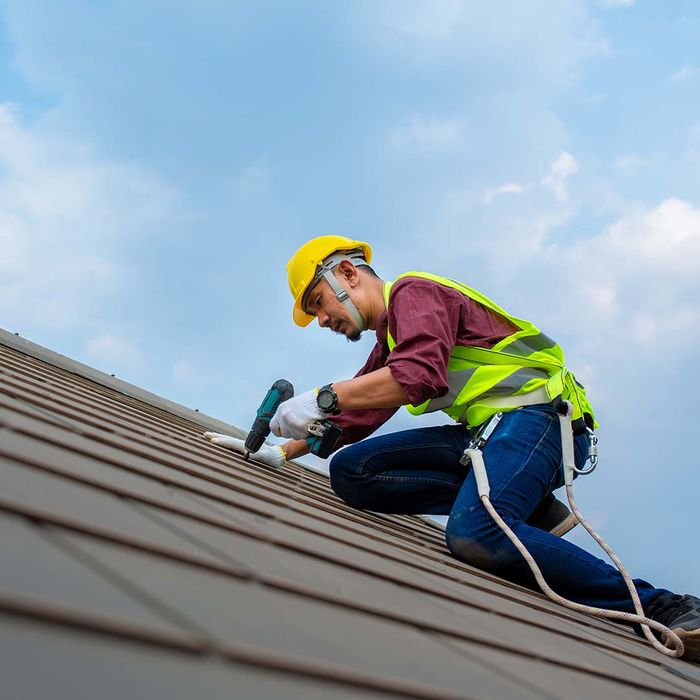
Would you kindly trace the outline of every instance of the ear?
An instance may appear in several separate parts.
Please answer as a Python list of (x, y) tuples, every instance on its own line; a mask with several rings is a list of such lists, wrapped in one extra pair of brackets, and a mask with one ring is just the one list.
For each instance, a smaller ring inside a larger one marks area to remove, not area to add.
[(359, 285), (360, 275), (356, 267), (348, 260), (344, 260), (339, 263), (337, 270), (338, 276), (341, 280), (345, 280), (352, 289)]

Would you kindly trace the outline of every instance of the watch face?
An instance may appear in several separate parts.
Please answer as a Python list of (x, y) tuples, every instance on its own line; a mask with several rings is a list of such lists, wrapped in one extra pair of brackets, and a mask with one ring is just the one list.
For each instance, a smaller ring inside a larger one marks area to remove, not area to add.
[(322, 410), (328, 410), (333, 406), (334, 402), (334, 397), (331, 391), (327, 390), (319, 391), (317, 402), (319, 406)]

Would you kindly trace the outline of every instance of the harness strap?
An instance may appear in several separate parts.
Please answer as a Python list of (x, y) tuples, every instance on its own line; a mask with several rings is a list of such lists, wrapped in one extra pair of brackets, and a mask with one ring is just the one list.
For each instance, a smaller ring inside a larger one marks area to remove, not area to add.
[(576, 470), (574, 448), (574, 436), (571, 417), (572, 413), (572, 408), (570, 402), (563, 402), (567, 408), (565, 413), (558, 411), (562, 449), (562, 466), (564, 474), (564, 485), (568, 487), (573, 486), (574, 474)]
[[(465, 464), (471, 463), (480, 500), (493, 519), (526, 561), (543, 593), (552, 600), (568, 608), (598, 617), (639, 624), (647, 640), (662, 654), (673, 657), (681, 657), (684, 653), (684, 644), (676, 632), (645, 615), (634, 582), (617, 556), (585, 519), (577, 507), (573, 494), (573, 483), (575, 470), (574, 441), (572, 422), (573, 405), (568, 401), (559, 401), (556, 406), (559, 419), (562, 448), (562, 464), (568, 501), (574, 516), (604, 550), (616, 566), (624, 580), (633, 602), (635, 613), (611, 610), (580, 604), (565, 598), (554, 591), (546, 582), (539, 567), (524, 545), (498, 513), (489, 499), (490, 492), (488, 476), (481, 448), (485, 441), (470, 444), (465, 451), (461, 463)], [(668, 647), (659, 642), (652, 633), (652, 628), (666, 637)], [(506, 397), (524, 399), (524, 397)]]
[(327, 270), (323, 276), (334, 291), (338, 300), (343, 304), (355, 323), (358, 327), (360, 331), (366, 330), (366, 325), (357, 308), (350, 298), (348, 293), (340, 284), (332, 271)]
[[(476, 403), (492, 408), (502, 409), (513, 408), (518, 408), (531, 405), (550, 403), (556, 406), (560, 401), (559, 396), (552, 402), (549, 397), (548, 393), (545, 386), (540, 387), (522, 395), (510, 396), (486, 397), (477, 401)], [(593, 420), (590, 414), (585, 413), (582, 417), (570, 422), (574, 436), (587, 433), (592, 429)]]
[(486, 397), (475, 402), (492, 408), (517, 408), (525, 406), (546, 403), (550, 403), (550, 399), (545, 386), (542, 386), (525, 394), (514, 396), (492, 397)]

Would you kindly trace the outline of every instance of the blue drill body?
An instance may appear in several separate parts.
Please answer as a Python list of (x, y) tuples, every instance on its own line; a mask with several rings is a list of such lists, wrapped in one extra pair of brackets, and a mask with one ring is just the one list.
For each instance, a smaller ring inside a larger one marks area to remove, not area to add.
[[(250, 431), (245, 441), (244, 459), (248, 459), (251, 453), (259, 451), (270, 433), (270, 423), (281, 403), (293, 397), (294, 393), (293, 385), (286, 380), (280, 379), (275, 382), (267, 393), (256, 413), (256, 418)], [(329, 457), (342, 433), (342, 429), (336, 424), (329, 420), (322, 420), (309, 426), (309, 434), (306, 441), (311, 453), (323, 458)]]
[(258, 451), (262, 446), (270, 433), (270, 423), (280, 404), (290, 398), (294, 395), (294, 389), (292, 384), (286, 380), (280, 379), (275, 382), (267, 393), (257, 411), (255, 420), (251, 429), (245, 441), (245, 449), (244, 458), (248, 459), (249, 455)]

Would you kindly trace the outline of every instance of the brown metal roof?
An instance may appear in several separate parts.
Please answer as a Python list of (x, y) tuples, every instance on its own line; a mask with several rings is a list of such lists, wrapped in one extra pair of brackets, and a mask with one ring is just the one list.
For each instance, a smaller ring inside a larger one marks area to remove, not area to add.
[(458, 562), (446, 551), (441, 528), (418, 517), (383, 515), (349, 509), (332, 493), (326, 476), (295, 462), (278, 471), (242, 459), (201, 439), (207, 429), (241, 435), (238, 429), (179, 406), (0, 330), (0, 675), (3, 698), (161, 698), (338, 698), (375, 697), (519, 699), (532, 698), (700, 698), (700, 667), (661, 656), (623, 627), (567, 611), (543, 597)]

